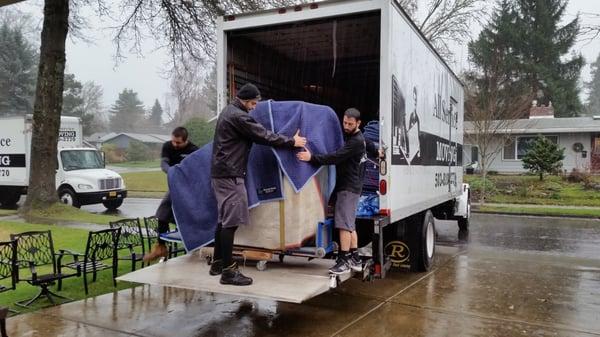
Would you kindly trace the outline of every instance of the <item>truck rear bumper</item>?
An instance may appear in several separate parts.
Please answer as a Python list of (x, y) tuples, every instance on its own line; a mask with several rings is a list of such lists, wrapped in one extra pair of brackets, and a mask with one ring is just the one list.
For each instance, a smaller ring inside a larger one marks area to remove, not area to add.
[(108, 191), (85, 193), (78, 193), (78, 199), (81, 205), (97, 204), (100, 203), (112, 200), (123, 199), (127, 197), (127, 190), (111, 190), (113, 191)]

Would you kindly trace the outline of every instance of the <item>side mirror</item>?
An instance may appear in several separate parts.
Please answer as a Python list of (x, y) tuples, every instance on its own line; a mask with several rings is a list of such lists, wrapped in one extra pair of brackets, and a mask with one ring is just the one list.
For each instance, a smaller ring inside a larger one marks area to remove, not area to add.
[(107, 167), (106, 166), (105, 152), (103, 151), (101, 151), (102, 162), (103, 164), (103, 168)]

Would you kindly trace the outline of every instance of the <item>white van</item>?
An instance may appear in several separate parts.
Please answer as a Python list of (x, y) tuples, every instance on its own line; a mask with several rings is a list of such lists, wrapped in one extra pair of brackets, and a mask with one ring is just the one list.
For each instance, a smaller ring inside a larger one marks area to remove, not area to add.
[[(108, 210), (114, 210), (120, 207), (127, 195), (124, 182), (121, 176), (115, 172), (105, 168), (103, 154), (94, 148), (83, 147), (82, 132), (82, 127), (80, 119), (76, 117), (61, 117), (57, 158), (58, 166), (56, 173), (56, 185), (59, 196), (60, 202), (77, 207), (84, 205), (102, 203)], [(14, 207), (19, 200), (21, 195), (26, 194), (29, 181), (31, 150), (32, 116), (18, 116), (14, 117), (0, 118), (0, 204), (4, 207)]]

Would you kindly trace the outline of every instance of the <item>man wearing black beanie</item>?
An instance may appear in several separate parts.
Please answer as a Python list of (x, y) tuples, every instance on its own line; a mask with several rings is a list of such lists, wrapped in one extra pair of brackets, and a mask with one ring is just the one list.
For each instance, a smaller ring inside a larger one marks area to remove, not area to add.
[(217, 202), (218, 210), (218, 224), (215, 234), (214, 252), (210, 270), (210, 275), (221, 275), (220, 283), (240, 286), (252, 284), (252, 279), (243, 275), (238, 269), (237, 264), (232, 261), (232, 257), (235, 231), (239, 225), (249, 225), (248, 202), (245, 181), (249, 153), (253, 143), (276, 147), (301, 148), (306, 145), (306, 138), (299, 136), (299, 130), (292, 138), (274, 133), (268, 130), (250, 116), (249, 112), (255, 108), (260, 98), (260, 92), (255, 85), (248, 83), (241, 87), (233, 101), (223, 109), (218, 119), (214, 138), (211, 169), (211, 182)]

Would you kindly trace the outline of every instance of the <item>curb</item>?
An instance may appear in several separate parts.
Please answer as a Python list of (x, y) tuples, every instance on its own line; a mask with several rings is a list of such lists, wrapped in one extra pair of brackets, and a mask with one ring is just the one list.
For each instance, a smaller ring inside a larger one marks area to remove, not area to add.
[(548, 215), (533, 213), (529, 213), (525, 212), (521, 213), (508, 212), (494, 211), (482, 211), (474, 209), (470, 212), (480, 214), (503, 215), (517, 216), (540, 217), (549, 218), (578, 219), (582, 219), (599, 220), (600, 217), (586, 216), (578, 215)]

